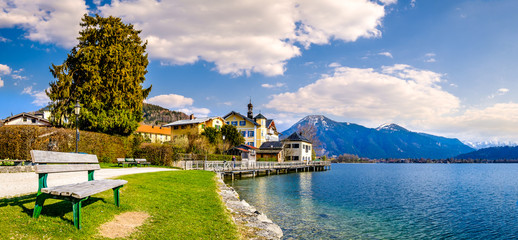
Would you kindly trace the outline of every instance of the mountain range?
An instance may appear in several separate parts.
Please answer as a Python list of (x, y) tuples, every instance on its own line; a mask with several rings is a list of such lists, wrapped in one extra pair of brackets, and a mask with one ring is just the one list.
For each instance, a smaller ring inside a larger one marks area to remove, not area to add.
[(514, 159), (518, 159), (518, 146), (501, 146), (499, 147), (492, 147), (480, 149), (476, 151), (463, 154), (457, 156), (456, 158), (459, 159), (482, 159), (491, 160)]
[(299, 126), (309, 125), (313, 125), (316, 131), (316, 135), (321, 143), (319, 154), (331, 156), (345, 154), (353, 154), (362, 157), (373, 158), (377, 159), (382, 158), (421, 158), (440, 159), (454, 157), (460, 154), (467, 153), (475, 150), (457, 139), (441, 137), (423, 133), (412, 132), (396, 124), (385, 124), (377, 128), (368, 128), (357, 124), (345, 122), (337, 122), (321, 115), (311, 115), (305, 117), (286, 130), (282, 132), (282, 136), (287, 136), (297, 130)]

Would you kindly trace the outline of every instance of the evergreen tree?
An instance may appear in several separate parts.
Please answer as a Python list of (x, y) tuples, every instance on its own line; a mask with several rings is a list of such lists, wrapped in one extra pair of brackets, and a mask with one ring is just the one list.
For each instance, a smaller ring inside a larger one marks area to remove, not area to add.
[[(60, 126), (74, 126), (73, 108), (77, 100), (81, 105), (81, 112), (79, 118), (79, 125), (81, 129), (112, 134), (129, 135), (137, 128), (142, 118), (142, 107), (143, 101), (151, 91), (151, 87), (144, 89), (142, 85), (145, 80), (146, 68), (148, 64), (147, 55), (145, 51), (147, 42), (143, 43), (139, 36), (141, 30), (135, 30), (131, 24), (124, 24), (120, 18), (111, 17), (89, 16), (85, 14), (81, 22), (82, 29), (78, 38), (79, 42), (77, 46), (73, 48), (62, 65), (52, 65), (50, 71), (57, 80), (50, 83), (50, 88), (46, 93), (52, 101), (51, 106), (54, 124)], [(69, 120), (65, 121), (68, 116)]]
[(230, 147), (236, 146), (244, 143), (245, 142), (244, 138), (239, 132), (235, 126), (229, 125), (225, 125), (221, 128), (221, 132), (222, 136), (225, 136), (225, 142), (230, 143), (231, 146)]

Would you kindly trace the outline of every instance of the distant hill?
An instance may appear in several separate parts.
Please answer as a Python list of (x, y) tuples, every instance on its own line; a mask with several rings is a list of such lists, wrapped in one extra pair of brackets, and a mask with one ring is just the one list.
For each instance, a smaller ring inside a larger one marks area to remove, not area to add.
[(474, 149), (464, 144), (457, 139), (448, 138), (421, 133), (412, 132), (396, 124), (386, 124), (374, 129), (365, 127), (357, 124), (344, 122), (337, 122), (321, 115), (311, 115), (304, 118), (282, 133), (285, 136), (289, 135), (295, 131), (299, 125), (310, 124), (316, 126), (317, 134), (326, 155), (354, 154), (361, 157), (374, 158), (426, 158), (437, 159), (453, 157), (463, 153), (472, 152)]
[(183, 112), (171, 111), (165, 108), (153, 104), (143, 103), (143, 110), (144, 122), (145, 124), (158, 126), (173, 122), (179, 120), (187, 119), (190, 117)]
[(460, 159), (484, 159), (491, 160), (514, 159), (518, 159), (518, 146), (503, 146), (501, 147), (493, 147), (485, 148), (475, 151), (459, 155), (455, 158)]

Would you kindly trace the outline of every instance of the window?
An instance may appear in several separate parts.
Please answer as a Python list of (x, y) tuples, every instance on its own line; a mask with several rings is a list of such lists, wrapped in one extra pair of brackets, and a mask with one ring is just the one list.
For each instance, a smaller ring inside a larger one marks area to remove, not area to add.
[(254, 146), (254, 142), (250, 142), (246, 145)]
[(250, 137), (254, 137), (254, 131), (248, 131), (248, 136)]
[(246, 125), (246, 121), (242, 120), (244, 121), (239, 121), (239, 126), (245, 126)]
[(242, 136), (245, 137), (246, 137), (246, 131), (241, 131)]
[(292, 144), (292, 148), (299, 148), (299, 144)]
[(201, 127), (203, 130), (205, 128), (205, 124), (202, 124)]
[(179, 126), (174, 126), (173, 129), (179, 129)]
[(289, 144), (285, 144), (285, 148), (291, 148), (291, 145)]
[(218, 131), (219, 130), (221, 129), (221, 125), (215, 125), (215, 127)]
[(23, 122), (27, 122), (27, 117), (23, 117)]
[(36, 119), (31, 119), (32, 123), (36, 123)]
[(231, 125), (236, 126), (237, 126), (238, 121), (237, 123), (237, 121), (233, 121), (232, 120)]
[(286, 158), (287, 160), (291, 160), (291, 156), (287, 156)]
[(186, 125), (182, 125), (181, 128), (182, 129), (186, 129)]
[(300, 160), (299, 159), (299, 156), (293, 156), (293, 160), (296, 161)]
[(227, 124), (225, 125), (230, 125), (230, 122), (228, 121), (224, 122)]

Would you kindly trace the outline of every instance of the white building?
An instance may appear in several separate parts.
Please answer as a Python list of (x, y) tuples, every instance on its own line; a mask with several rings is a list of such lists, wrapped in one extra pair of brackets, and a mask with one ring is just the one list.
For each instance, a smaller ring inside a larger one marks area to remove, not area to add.
[(312, 143), (307, 139), (296, 132), (295, 132), (283, 140), (286, 158), (287, 161), (303, 161), (307, 162), (312, 161)]
[(51, 124), (48, 120), (33, 114), (27, 113), (21, 113), (7, 118), (2, 121), (2, 125), (26, 125), (45, 126), (51, 126)]

